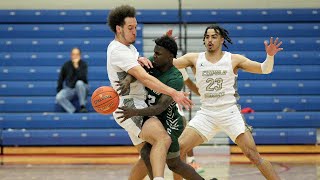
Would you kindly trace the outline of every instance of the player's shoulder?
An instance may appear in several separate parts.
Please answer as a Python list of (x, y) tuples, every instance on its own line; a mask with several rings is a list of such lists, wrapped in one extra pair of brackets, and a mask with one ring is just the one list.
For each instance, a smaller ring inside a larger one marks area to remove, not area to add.
[(246, 57), (240, 54), (232, 54), (231, 52), (231, 60), (236, 61), (242, 61), (246, 59)]
[(168, 81), (181, 82), (183, 83), (183, 77), (181, 73), (176, 67), (172, 67), (171, 72), (170, 70), (170, 74), (168, 74)]
[(184, 55), (185, 57), (190, 59), (195, 60), (198, 58), (200, 53), (188, 53)]
[(115, 40), (113, 40), (108, 46), (108, 50), (110, 53), (121, 52), (121, 53), (126, 52), (130, 52), (129, 48), (123, 44)]

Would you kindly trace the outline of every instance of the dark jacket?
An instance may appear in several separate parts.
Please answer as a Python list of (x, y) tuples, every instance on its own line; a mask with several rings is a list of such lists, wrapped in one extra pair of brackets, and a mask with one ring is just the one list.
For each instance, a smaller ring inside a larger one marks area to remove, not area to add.
[(65, 82), (65, 84), (67, 87), (74, 88), (76, 83), (78, 80), (82, 80), (84, 83), (88, 84), (87, 76), (88, 72), (88, 68), (87, 63), (82, 60), (79, 61), (79, 67), (76, 69), (75, 69), (71, 60), (70, 60), (66, 62), (65, 62), (61, 69), (59, 76), (59, 78), (57, 84), (57, 92), (59, 92), (63, 87), (63, 82)]

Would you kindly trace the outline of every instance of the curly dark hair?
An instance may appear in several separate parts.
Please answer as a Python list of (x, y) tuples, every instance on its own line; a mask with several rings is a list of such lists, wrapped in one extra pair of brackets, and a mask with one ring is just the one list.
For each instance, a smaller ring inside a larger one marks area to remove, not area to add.
[(167, 35), (165, 35), (161, 37), (156, 39), (155, 40), (156, 45), (160, 46), (166, 49), (170, 52), (171, 52), (174, 58), (176, 58), (178, 49), (177, 43), (176, 43), (175, 39)]
[(115, 34), (116, 32), (116, 27), (117, 25), (122, 26), (124, 25), (125, 21), (124, 21), (126, 17), (135, 17), (136, 13), (136, 11), (134, 7), (127, 5), (122, 5), (120, 6), (119, 6), (110, 11), (107, 21), (110, 28)]
[(214, 29), (216, 33), (220, 34), (225, 40), (223, 44), (227, 49), (229, 47), (226, 45), (226, 41), (231, 44), (233, 44), (231, 38), (229, 36), (229, 32), (225, 29), (216, 24), (214, 24), (209, 26), (208, 26), (205, 31), (203, 39), (204, 42), (205, 38), (205, 37), (207, 33), (208, 29)]

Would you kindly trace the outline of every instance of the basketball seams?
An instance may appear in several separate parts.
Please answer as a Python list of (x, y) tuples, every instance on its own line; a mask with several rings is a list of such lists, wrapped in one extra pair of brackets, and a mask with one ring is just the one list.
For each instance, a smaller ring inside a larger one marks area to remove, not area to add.
[[(110, 99), (106, 101), (108, 102), (103, 102), (103, 103), (96, 106), (92, 106), (94, 107), (98, 107), (107, 103), (110, 101), (111, 101), (115, 98), (117, 98), (117, 96), (113, 97)], [(118, 101), (119, 101), (119, 100), (118, 99)]]
[[(95, 111), (101, 114), (110, 114), (115, 111), (118, 107), (119, 101), (119, 96), (117, 92), (112, 88), (108, 86), (103, 86), (101, 87), (100, 87), (94, 91), (91, 97), (91, 104)], [(94, 101), (98, 101), (96, 105), (95, 105)]]
[[(103, 93), (108, 92), (113, 92), (118, 95), (118, 93), (113, 90), (114, 91), (103, 91), (95, 96), (90, 99), (93, 99), (97, 97), (97, 96)], [(93, 92), (93, 94), (94, 94), (94, 93)]]

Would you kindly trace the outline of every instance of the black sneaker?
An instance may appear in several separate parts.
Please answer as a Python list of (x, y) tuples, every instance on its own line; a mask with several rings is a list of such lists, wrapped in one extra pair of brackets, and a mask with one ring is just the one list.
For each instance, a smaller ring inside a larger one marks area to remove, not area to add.
[(212, 180), (219, 180), (216, 178), (211, 178), (213, 179), (209, 179)]

